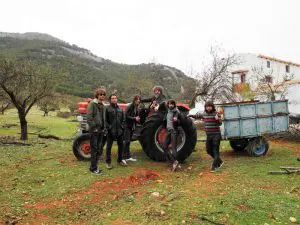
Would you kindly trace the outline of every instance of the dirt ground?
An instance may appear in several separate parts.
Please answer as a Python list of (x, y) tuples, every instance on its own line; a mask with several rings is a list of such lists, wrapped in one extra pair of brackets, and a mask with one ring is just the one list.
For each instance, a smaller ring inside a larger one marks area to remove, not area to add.
[[(122, 177), (102, 179), (98, 181), (94, 181), (91, 186), (83, 190), (74, 190), (60, 199), (44, 203), (42, 200), (33, 204), (26, 204), (26, 200), (31, 197), (26, 194), (23, 197), (25, 202), (24, 209), (31, 212), (22, 219), (18, 224), (51, 224), (53, 217), (49, 216), (47, 212), (54, 212), (58, 210), (63, 210), (72, 214), (85, 213), (85, 206), (89, 206), (103, 204), (113, 201), (118, 201), (127, 197), (131, 197), (137, 200), (139, 200), (150, 194), (142, 187), (154, 186), (163, 183), (167, 185), (171, 184), (176, 178), (176, 174), (171, 176), (165, 171), (159, 172), (143, 168), (137, 168), (131, 175)], [(186, 196), (193, 197), (194, 193), (193, 189), (197, 189), (199, 194), (197, 197), (203, 199), (207, 199), (213, 196), (225, 196), (227, 193), (222, 188), (230, 177), (230, 172), (226, 171), (222, 171), (222, 176), (209, 172), (209, 164), (204, 165), (200, 172), (195, 173), (195, 168), (198, 162), (193, 161), (178, 168), (178, 174), (181, 172), (190, 173), (196, 176), (188, 185), (193, 188), (183, 188), (179, 191)], [(285, 148), (292, 152), (296, 157), (300, 157), (300, 144), (294, 144), (284, 141), (272, 141), (272, 145), (278, 148)], [(232, 151), (226, 151), (221, 154), (225, 162), (229, 164), (234, 165), (236, 159), (242, 157), (248, 157), (242, 152), (237, 154)], [(276, 185), (267, 183), (264, 185), (257, 185), (257, 189), (271, 191), (282, 191)], [(235, 209), (242, 213), (250, 211), (248, 204), (238, 204)], [(122, 220), (120, 217), (110, 222), (113, 224), (131, 224), (131, 221)], [(77, 162), (72, 159), (58, 160), (62, 164), (73, 164)], [(209, 156), (203, 155), (201, 159), (207, 161), (211, 160)], [(272, 150), (268, 153), (270, 158), (273, 154)], [(185, 184), (183, 178), (182, 188)], [(294, 189), (297, 191), (300, 193), (298, 189)]]

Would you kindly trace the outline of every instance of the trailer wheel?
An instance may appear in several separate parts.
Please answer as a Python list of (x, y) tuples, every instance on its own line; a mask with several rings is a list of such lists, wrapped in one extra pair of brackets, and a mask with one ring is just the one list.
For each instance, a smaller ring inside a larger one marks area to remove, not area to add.
[(233, 150), (236, 151), (240, 151), (244, 150), (247, 146), (249, 142), (248, 141), (247, 139), (236, 139), (234, 140), (230, 140), (230, 144)]
[(253, 156), (257, 157), (266, 155), (267, 151), (268, 153), (269, 146), (268, 141), (263, 137), (258, 137), (251, 140), (246, 148), (247, 152), (252, 156)]

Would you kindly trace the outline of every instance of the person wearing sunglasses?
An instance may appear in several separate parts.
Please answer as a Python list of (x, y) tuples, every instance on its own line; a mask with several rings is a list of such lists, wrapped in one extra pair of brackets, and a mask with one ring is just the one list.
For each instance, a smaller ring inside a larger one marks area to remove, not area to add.
[(91, 162), (90, 167), (89, 169), (92, 174), (96, 175), (100, 175), (104, 172), (102, 170), (98, 169), (98, 161), (101, 154), (101, 152), (99, 152), (99, 146), (101, 146), (102, 139), (105, 132), (106, 123), (105, 118), (105, 107), (103, 103), (105, 99), (106, 93), (104, 89), (97, 89), (94, 94), (94, 99), (89, 103), (87, 111), (87, 122), (89, 127), (89, 131), (91, 136), (90, 140), (91, 154)]

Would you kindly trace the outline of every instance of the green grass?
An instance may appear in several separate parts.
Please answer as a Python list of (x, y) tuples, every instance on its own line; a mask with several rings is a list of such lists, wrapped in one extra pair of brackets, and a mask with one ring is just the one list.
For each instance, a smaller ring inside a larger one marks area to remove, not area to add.
[[(222, 142), (221, 149), (221, 156), (225, 163), (224, 169), (215, 174), (208, 173), (212, 161), (205, 152), (203, 143), (198, 143), (195, 152), (186, 160), (181, 171), (170, 174), (165, 164), (152, 162), (145, 156), (138, 143), (132, 143), (132, 150), (139, 161), (126, 168), (121, 168), (113, 161), (114, 169), (110, 170), (105, 169), (103, 161), (99, 163), (105, 174), (104, 176), (92, 176), (88, 171), (89, 162), (78, 162), (73, 155), (71, 147), (78, 125), (69, 119), (61, 119), (52, 114), (48, 117), (43, 117), (41, 112), (35, 110), (28, 116), (29, 132), (33, 133), (43, 128), (44, 134), (52, 134), (65, 139), (60, 141), (38, 139), (36, 135), (30, 135), (29, 146), (0, 145), (0, 172), (1, 176), (0, 191), (0, 222), (4, 221), (37, 224), (136, 224), (207, 224), (265, 224), (290, 224), (289, 217), (295, 217), (298, 224), (300, 220), (300, 178), (298, 174), (286, 175), (268, 175), (269, 171), (279, 170), (280, 166), (300, 166), (296, 158), (299, 154), (300, 145), (290, 143), (286, 144), (272, 143), (268, 155), (260, 158), (249, 157), (244, 153), (234, 153), (230, 148), (228, 142)], [(4, 136), (19, 136), (19, 127), (3, 128), (3, 124), (18, 124), (17, 114), (12, 110), (5, 115), (0, 117), (0, 138)], [(136, 173), (142, 169), (153, 171), (160, 174), (160, 178), (139, 183), (129, 182), (131, 176), (136, 177)], [(152, 192), (159, 192), (160, 196), (156, 198), (150, 196)], [(113, 150), (113, 156), (116, 160), (116, 146)]]

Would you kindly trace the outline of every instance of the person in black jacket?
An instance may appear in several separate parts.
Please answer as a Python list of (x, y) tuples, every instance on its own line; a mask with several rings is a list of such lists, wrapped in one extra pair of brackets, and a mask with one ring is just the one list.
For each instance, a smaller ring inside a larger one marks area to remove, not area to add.
[[(167, 136), (163, 146), (163, 149), (166, 157), (170, 164), (170, 169), (173, 173), (177, 167), (179, 163), (177, 160), (177, 135), (178, 131), (179, 117), (180, 113), (176, 106), (176, 102), (173, 100), (169, 100), (167, 103), (167, 108), (168, 108), (166, 116), (166, 120)], [(168, 148), (168, 147), (171, 142), (172, 148), (172, 153)]]
[(117, 161), (119, 165), (124, 166), (128, 166), (128, 165), (125, 160), (123, 160), (123, 130), (124, 115), (122, 109), (118, 106), (117, 101), (117, 97), (114, 93), (109, 97), (110, 103), (111, 104), (107, 107), (106, 112), (106, 125), (108, 133), (107, 135), (106, 154), (106, 161), (107, 167), (108, 169), (112, 169), (111, 158), (111, 150), (113, 142), (116, 138), (117, 141), (118, 147), (118, 157)]
[(89, 131), (91, 135), (90, 141), (91, 151), (91, 162), (89, 170), (90, 170), (92, 174), (98, 175), (102, 175), (102, 170), (99, 170), (97, 166), (99, 158), (101, 154), (101, 152), (99, 152), (99, 146), (101, 146), (104, 133), (105, 123), (105, 108), (103, 103), (106, 94), (104, 89), (97, 89), (95, 92), (94, 96), (95, 98), (89, 103), (87, 111), (87, 122), (89, 127)]
[(136, 124), (140, 122), (140, 120), (138, 108), (139, 105), (141, 100), (139, 95), (138, 95), (134, 97), (131, 104), (127, 106), (125, 114), (125, 123), (126, 121), (124, 136), (124, 159), (127, 161), (137, 161), (136, 159), (132, 158), (130, 151), (130, 144), (133, 134), (134, 131), (136, 127)]

